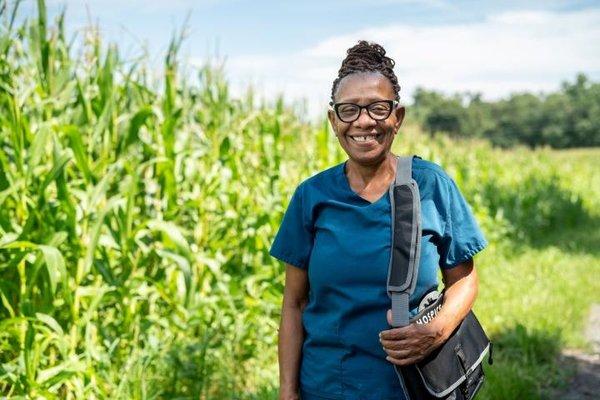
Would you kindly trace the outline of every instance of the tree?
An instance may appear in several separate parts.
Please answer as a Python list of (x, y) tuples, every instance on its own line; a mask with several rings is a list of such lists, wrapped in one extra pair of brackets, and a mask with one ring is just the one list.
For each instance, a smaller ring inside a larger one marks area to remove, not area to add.
[(578, 74), (574, 82), (563, 82), (560, 90), (549, 94), (515, 93), (506, 98), (493, 102), (483, 101), (480, 93), (470, 93), (447, 95), (434, 91), (419, 88), (415, 91), (414, 100), (415, 114), (425, 130), (432, 134), (436, 132), (444, 132), (454, 136), (462, 136), (488, 138), (496, 145), (505, 147), (520, 144), (525, 144), (531, 147), (547, 145), (557, 148), (593, 146), (600, 146), (600, 83), (591, 82), (584, 74)]

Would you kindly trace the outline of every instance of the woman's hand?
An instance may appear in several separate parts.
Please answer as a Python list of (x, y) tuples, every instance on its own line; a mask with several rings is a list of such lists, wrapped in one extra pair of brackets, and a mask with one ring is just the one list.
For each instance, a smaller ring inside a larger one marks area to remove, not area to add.
[[(478, 280), (473, 260), (470, 259), (452, 268), (441, 270), (445, 286), (444, 303), (442, 308), (431, 322), (427, 324), (411, 324), (405, 327), (395, 328), (380, 332), (380, 340), (384, 349), (388, 355), (387, 359), (392, 363), (401, 366), (408, 365), (420, 361), (447, 340), (450, 335), (465, 317), (474, 303), (478, 290)], [(387, 315), (388, 324), (392, 325), (391, 310), (388, 310)]]
[[(396, 365), (403, 366), (415, 363), (421, 360), (442, 344), (445, 339), (443, 333), (443, 329), (433, 322), (426, 324), (419, 324), (413, 323), (407, 326), (388, 330), (380, 332), (380, 341), (384, 350), (388, 355), (387, 360)], [(391, 310), (388, 310), (387, 315), (388, 324), (392, 325), (392, 317)]]

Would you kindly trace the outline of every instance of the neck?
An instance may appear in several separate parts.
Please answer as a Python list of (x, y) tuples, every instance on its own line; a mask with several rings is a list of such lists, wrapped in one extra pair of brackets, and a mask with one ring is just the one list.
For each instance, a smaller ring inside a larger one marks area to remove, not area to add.
[(377, 181), (386, 181), (393, 178), (395, 175), (395, 169), (396, 161), (394, 155), (388, 151), (382, 159), (372, 164), (360, 164), (351, 159), (348, 160), (346, 167), (347, 167), (346, 174), (349, 178), (353, 178), (362, 187), (366, 187), (370, 182)]

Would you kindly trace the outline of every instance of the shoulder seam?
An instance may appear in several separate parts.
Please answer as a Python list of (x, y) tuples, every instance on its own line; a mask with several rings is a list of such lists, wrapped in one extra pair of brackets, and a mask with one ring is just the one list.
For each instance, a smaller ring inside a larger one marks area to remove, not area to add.
[[(442, 167), (436, 164), (437, 168), (432, 166), (425, 163), (420, 164), (422, 165), (416, 165), (412, 167), (415, 169), (428, 170), (433, 172), (436, 176), (438, 176), (442, 178), (449, 183), (452, 179), (443, 169)], [(427, 160), (422, 160), (425, 161)]]

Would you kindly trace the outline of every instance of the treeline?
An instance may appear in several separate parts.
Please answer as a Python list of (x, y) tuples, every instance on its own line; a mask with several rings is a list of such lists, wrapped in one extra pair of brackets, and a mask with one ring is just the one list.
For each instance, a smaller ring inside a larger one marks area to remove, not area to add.
[(584, 74), (579, 74), (573, 83), (563, 82), (559, 91), (547, 94), (517, 93), (498, 101), (483, 101), (480, 94), (455, 94), (450, 96), (420, 88), (415, 91), (414, 106), (416, 117), (428, 133), (444, 132), (456, 137), (472, 137), (487, 138), (495, 145), (505, 147), (522, 144), (532, 147), (547, 145), (556, 148), (583, 147), (600, 146), (600, 83), (590, 81)]

